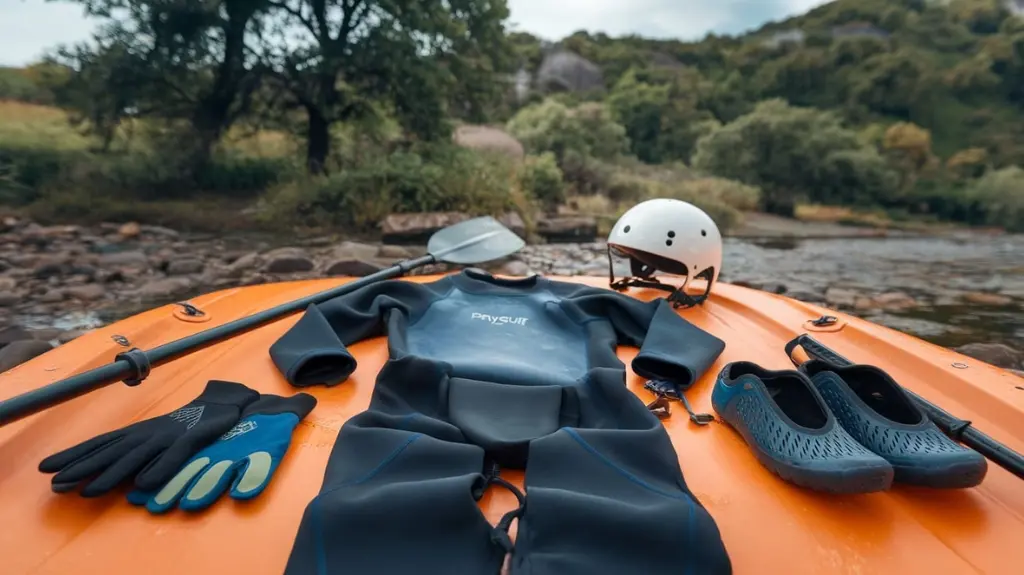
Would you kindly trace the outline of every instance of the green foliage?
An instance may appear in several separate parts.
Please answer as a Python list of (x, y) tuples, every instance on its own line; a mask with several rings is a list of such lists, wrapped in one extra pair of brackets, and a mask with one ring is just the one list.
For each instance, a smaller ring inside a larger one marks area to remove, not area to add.
[(311, 176), (290, 181), (271, 191), (266, 200), (262, 221), (269, 223), (340, 227), (353, 232), (370, 232), (382, 218), (390, 213), (432, 211), (462, 211), (472, 215), (497, 214), (518, 209), (522, 204), (512, 184), (515, 169), (505, 157), (484, 155), (452, 146), (432, 145), (375, 157), (360, 165), (326, 176)]
[(552, 152), (546, 152), (538, 156), (528, 156), (518, 173), (518, 180), (521, 190), (544, 206), (549, 208), (557, 206), (565, 201), (565, 185), (562, 172)]
[(889, 190), (883, 161), (872, 149), (862, 146), (855, 133), (843, 127), (836, 115), (812, 109), (793, 107), (780, 100), (771, 100), (759, 104), (753, 111), (703, 138), (698, 143), (692, 163), (697, 169), (759, 187), (763, 190), (765, 210), (791, 216), (799, 199), (827, 203), (871, 202), (883, 198)]
[(1024, 169), (1013, 166), (988, 173), (976, 182), (967, 192), (967, 201), (973, 204), (981, 215), (981, 223), (1005, 228), (1012, 232), (1024, 232)]
[(613, 120), (603, 104), (587, 103), (571, 108), (553, 99), (548, 99), (541, 103), (521, 109), (507, 124), (507, 131), (523, 143), (528, 153), (537, 154), (551, 151), (562, 166), (568, 154), (578, 154), (583, 156), (607, 160), (613, 160), (628, 151), (629, 142), (625, 128)]

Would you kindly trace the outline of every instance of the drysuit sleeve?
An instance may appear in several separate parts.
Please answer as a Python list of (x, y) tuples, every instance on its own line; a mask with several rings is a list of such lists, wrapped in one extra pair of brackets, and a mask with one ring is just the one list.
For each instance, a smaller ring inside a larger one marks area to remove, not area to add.
[(437, 293), (424, 284), (398, 280), (389, 280), (366, 286), (349, 294), (343, 295), (320, 304), (311, 304), (297, 323), (270, 347), (270, 355), (275, 365), (293, 386), (304, 387), (320, 384), (331, 386), (343, 383), (356, 368), (357, 362), (346, 347), (360, 341), (384, 335), (388, 316), (395, 311), (408, 316), (428, 307)]
[(607, 290), (600, 290), (599, 294), (592, 291), (578, 298), (577, 303), (583, 313), (591, 319), (595, 316), (607, 318), (614, 328), (618, 344), (635, 346), (640, 348), (631, 365), (634, 372), (647, 379), (667, 381), (676, 385), (681, 392), (692, 386), (711, 366), (721, 354), (725, 347), (725, 342), (692, 324), (677, 313), (670, 303), (662, 298), (646, 302)]

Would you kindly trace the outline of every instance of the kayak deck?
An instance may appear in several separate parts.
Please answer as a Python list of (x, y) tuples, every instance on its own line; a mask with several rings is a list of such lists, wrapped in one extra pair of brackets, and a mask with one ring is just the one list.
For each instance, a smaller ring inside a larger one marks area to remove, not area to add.
[[(303, 511), (320, 487), (327, 460), (342, 423), (367, 407), (377, 372), (388, 357), (384, 337), (350, 346), (360, 365), (342, 386), (305, 388), (319, 403), (294, 433), (292, 446), (264, 494), (245, 504), (224, 497), (205, 512), (190, 514), (177, 510), (158, 517), (128, 503), (122, 493), (93, 499), (51, 493), (50, 476), (36, 471), (41, 458), (85, 439), (138, 420), (171, 411), (195, 397), (210, 379), (235, 380), (261, 392), (290, 395), (296, 392), (275, 369), (268, 354), (269, 346), (300, 318), (296, 314), (157, 368), (137, 389), (115, 384), (0, 429), (0, 510), (5, 528), (0, 531), (0, 548), (5, 574), (40, 573), (113, 574), (122, 573), (282, 573)], [(783, 482), (760, 465), (737, 433), (717, 421), (703, 428), (690, 423), (682, 404), (672, 403), (672, 416), (663, 421), (675, 445), (687, 484), (717, 522), (736, 573), (1019, 573), (1024, 555), (1024, 483), (992, 462), (983, 484), (967, 490), (939, 491), (895, 485), (888, 493), (842, 496), (817, 493)], [(879, 365), (908, 388), (1018, 451), (1024, 451), (1024, 378), (887, 328), (776, 295), (721, 283), (704, 307), (679, 311), (692, 323), (726, 341), (725, 352), (686, 396), (696, 412), (711, 413), (711, 386), (720, 368), (730, 361), (749, 360), (774, 370), (793, 367), (783, 350), (785, 343), (804, 332), (855, 362)], [(97, 330), (1, 375), (0, 400), (110, 362), (116, 353), (126, 350), (111, 337), (120, 334), (134, 347), (150, 348), (339, 284), (346, 279), (332, 279), (259, 285), (211, 293), (189, 300), (207, 314), (199, 321), (175, 312), (178, 306), (160, 307)], [(492, 524), (517, 503), (508, 490), (490, 489), (479, 504)], [(837, 326), (808, 329), (807, 322), (825, 313), (841, 318)], [(628, 387), (646, 403), (655, 398), (631, 372)], [(594, 277), (551, 278), (602, 287), (608, 280)], [(644, 300), (663, 296), (665, 292), (634, 290), (628, 293)], [(628, 366), (637, 349), (620, 347), (619, 356)], [(502, 475), (521, 488), (522, 472), (505, 471)], [(433, 281), (438, 276), (421, 276), (409, 281)], [(422, 529), (432, 529), (426, 517)]]

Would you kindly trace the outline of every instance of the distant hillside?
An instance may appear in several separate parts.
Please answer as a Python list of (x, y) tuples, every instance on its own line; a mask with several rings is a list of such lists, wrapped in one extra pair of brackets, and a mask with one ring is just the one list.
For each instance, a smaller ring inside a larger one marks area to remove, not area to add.
[[(801, 16), (770, 23), (740, 38), (709, 36), (699, 42), (661, 41), (633, 37), (611, 38), (602, 34), (576, 33), (558, 44), (597, 64), (603, 73), (605, 88), (612, 89), (630, 67), (652, 69), (688, 66), (701, 73), (694, 86), (707, 81), (700, 96), (702, 105), (724, 124), (751, 110), (758, 101), (778, 96), (798, 106), (812, 106), (838, 112), (851, 124), (867, 128), (874, 124), (885, 127), (896, 122), (912, 122), (931, 131), (935, 153), (946, 159), (963, 149), (984, 147), (996, 166), (1024, 163), (1024, 20), (1013, 13), (1024, 13), (1024, 0), (974, 0), (841, 0), (821, 6)], [(515, 36), (525, 66), (536, 73), (543, 61), (541, 44), (525, 34)]]

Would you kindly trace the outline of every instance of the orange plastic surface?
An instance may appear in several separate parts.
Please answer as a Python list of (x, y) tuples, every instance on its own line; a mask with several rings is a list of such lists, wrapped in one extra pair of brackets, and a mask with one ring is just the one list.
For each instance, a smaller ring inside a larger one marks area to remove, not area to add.
[[(44, 456), (130, 422), (169, 412), (193, 399), (211, 378), (238, 381), (266, 393), (295, 393), (273, 366), (267, 348), (299, 319), (297, 314), (158, 368), (136, 389), (117, 383), (0, 429), (0, 573), (82, 575), (188, 574), (278, 574), (283, 571), (303, 509), (320, 488), (327, 460), (341, 424), (367, 406), (376, 373), (388, 354), (383, 337), (351, 346), (360, 366), (347, 383), (333, 388), (305, 389), (319, 398), (318, 406), (296, 430), (291, 448), (265, 493), (244, 504), (225, 498), (203, 513), (190, 514), (177, 510), (158, 517), (128, 503), (121, 493), (90, 499), (50, 491), (50, 476), (36, 471)], [(819, 494), (782, 481), (761, 467), (736, 433), (717, 421), (706, 427), (691, 425), (680, 403), (672, 403), (673, 413), (665, 422), (678, 453), (686, 482), (718, 523), (736, 573), (822, 574), (827, 573), (1024, 574), (1024, 482), (993, 464), (980, 487), (944, 492), (898, 485), (886, 493), (849, 496)], [(882, 366), (906, 386), (1016, 450), (1024, 452), (1024, 380), (1008, 372), (857, 318), (747, 288), (720, 284), (704, 307), (680, 311), (688, 320), (728, 342), (722, 357), (687, 395), (697, 412), (713, 413), (709, 398), (714, 375), (730, 360), (752, 360), (772, 369), (792, 367), (782, 346), (801, 332), (805, 322), (828, 312), (848, 322), (841, 331), (812, 336), (854, 361)], [(337, 285), (345, 279), (257, 285), (208, 294), (191, 300), (213, 318), (204, 324), (176, 320), (173, 305), (154, 309), (96, 331), (0, 375), (0, 400), (106, 363), (122, 350), (110, 337), (119, 333), (144, 350), (275, 305)], [(515, 505), (507, 490), (491, 489), (480, 504), (492, 523)], [(631, 373), (628, 386), (646, 403), (654, 398)], [(603, 278), (553, 278), (605, 287)], [(631, 294), (642, 299), (662, 297), (664, 292), (634, 290)], [(637, 350), (623, 347), (619, 356), (628, 364)], [(522, 474), (505, 472), (520, 487)], [(952, 367), (954, 361), (968, 364), (966, 370)], [(432, 529), (426, 517), (422, 529)]]

